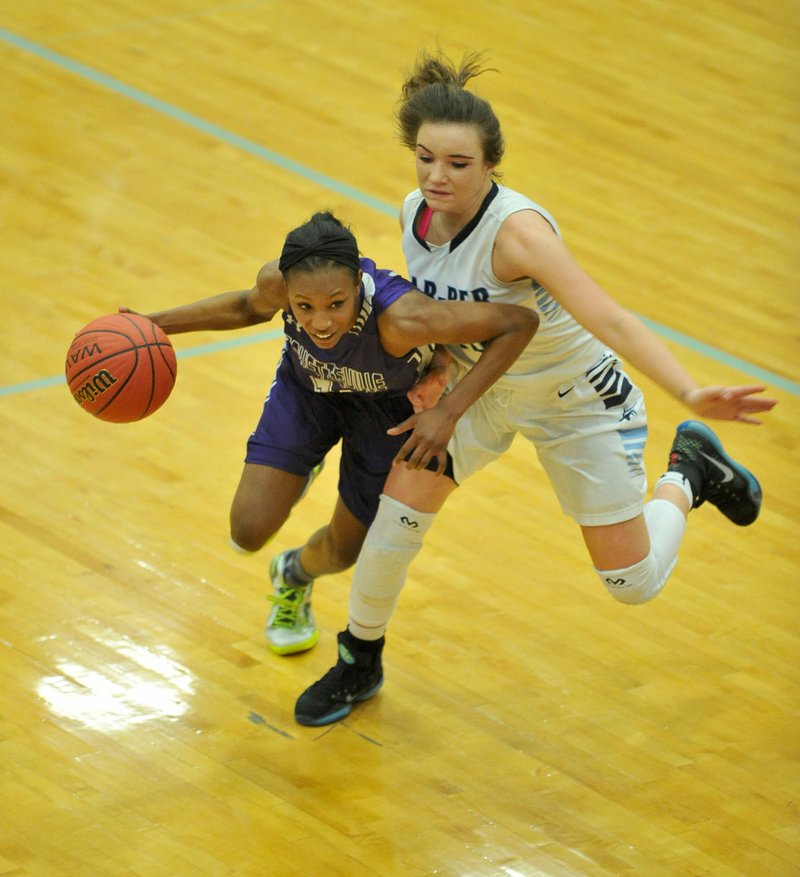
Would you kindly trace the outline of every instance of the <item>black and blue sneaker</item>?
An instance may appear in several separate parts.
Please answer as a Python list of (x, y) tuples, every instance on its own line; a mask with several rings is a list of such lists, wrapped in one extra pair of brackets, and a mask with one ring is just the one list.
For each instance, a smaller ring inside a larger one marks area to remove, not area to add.
[(706, 500), (716, 507), (736, 525), (745, 526), (754, 523), (760, 511), (762, 499), (761, 487), (754, 475), (726, 454), (719, 439), (711, 429), (698, 421), (688, 420), (678, 425), (670, 454), (668, 470), (680, 473), (689, 481), (694, 499), (693, 507), (697, 508)]
[(381, 655), (384, 643), (384, 636), (372, 643), (357, 639), (347, 629), (337, 635), (338, 647), (338, 662), (323, 677), (312, 685), (298, 698), (295, 708), (295, 719), (300, 725), (319, 726), (339, 721), (349, 715), (355, 703), (367, 700), (375, 695), (383, 684), (383, 677)]

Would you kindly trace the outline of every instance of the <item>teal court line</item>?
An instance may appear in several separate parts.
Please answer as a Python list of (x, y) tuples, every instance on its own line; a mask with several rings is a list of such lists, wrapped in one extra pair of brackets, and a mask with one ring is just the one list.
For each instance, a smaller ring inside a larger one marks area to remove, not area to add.
[[(71, 59), (0, 27), (0, 39), (9, 45), (27, 52), (177, 121), (329, 190), (394, 218), (398, 215), (395, 208), (364, 192), (316, 171), (250, 140)], [(758, 380), (797, 396), (800, 392), (800, 384), (649, 319), (642, 318), (645, 323), (659, 335), (720, 363), (733, 367)], [(181, 357), (205, 354), (218, 350), (257, 342), (265, 337), (276, 337), (271, 333), (267, 336), (252, 336), (228, 343), (205, 345), (182, 351)], [(42, 379), (4, 387), (0, 386), (0, 396), (36, 390), (63, 382), (63, 378), (54, 376)]]
[[(275, 329), (270, 331), (238, 337), (232, 336), (219, 341), (199, 345), (181, 350), (176, 350), (176, 358), (180, 360), (237, 348), (282, 338), (284, 333), (282, 329)], [(0, 397), (34, 391), (66, 383), (65, 375), (56, 375), (13, 385), (0, 386)]]

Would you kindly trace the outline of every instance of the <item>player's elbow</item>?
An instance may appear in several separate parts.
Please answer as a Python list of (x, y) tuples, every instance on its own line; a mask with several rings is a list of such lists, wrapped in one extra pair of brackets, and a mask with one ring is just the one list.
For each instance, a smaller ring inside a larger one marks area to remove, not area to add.
[(519, 335), (525, 339), (526, 343), (532, 339), (538, 330), (540, 322), (538, 314), (530, 308), (519, 306), (511, 306), (515, 312), (514, 329)]

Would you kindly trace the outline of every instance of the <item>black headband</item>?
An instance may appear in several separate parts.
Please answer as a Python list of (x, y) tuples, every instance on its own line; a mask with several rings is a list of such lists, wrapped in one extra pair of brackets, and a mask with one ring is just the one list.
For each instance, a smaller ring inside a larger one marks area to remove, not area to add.
[(288, 238), (285, 243), (279, 261), (279, 270), (284, 273), (309, 256), (315, 256), (339, 263), (356, 271), (360, 270), (359, 254), (353, 238), (347, 235), (331, 237), (307, 244), (292, 241)]

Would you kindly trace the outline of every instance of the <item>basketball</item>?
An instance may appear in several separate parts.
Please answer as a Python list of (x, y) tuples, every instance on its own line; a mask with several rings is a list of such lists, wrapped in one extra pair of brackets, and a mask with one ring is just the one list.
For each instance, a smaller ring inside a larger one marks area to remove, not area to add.
[(176, 356), (170, 341), (161, 328), (144, 316), (128, 313), (117, 313), (101, 317), (89, 323), (76, 334), (67, 352), (65, 370), (68, 386), (76, 402), (87, 412), (104, 421), (126, 423), (140, 420), (150, 415), (163, 405), (173, 389), (177, 372)]

